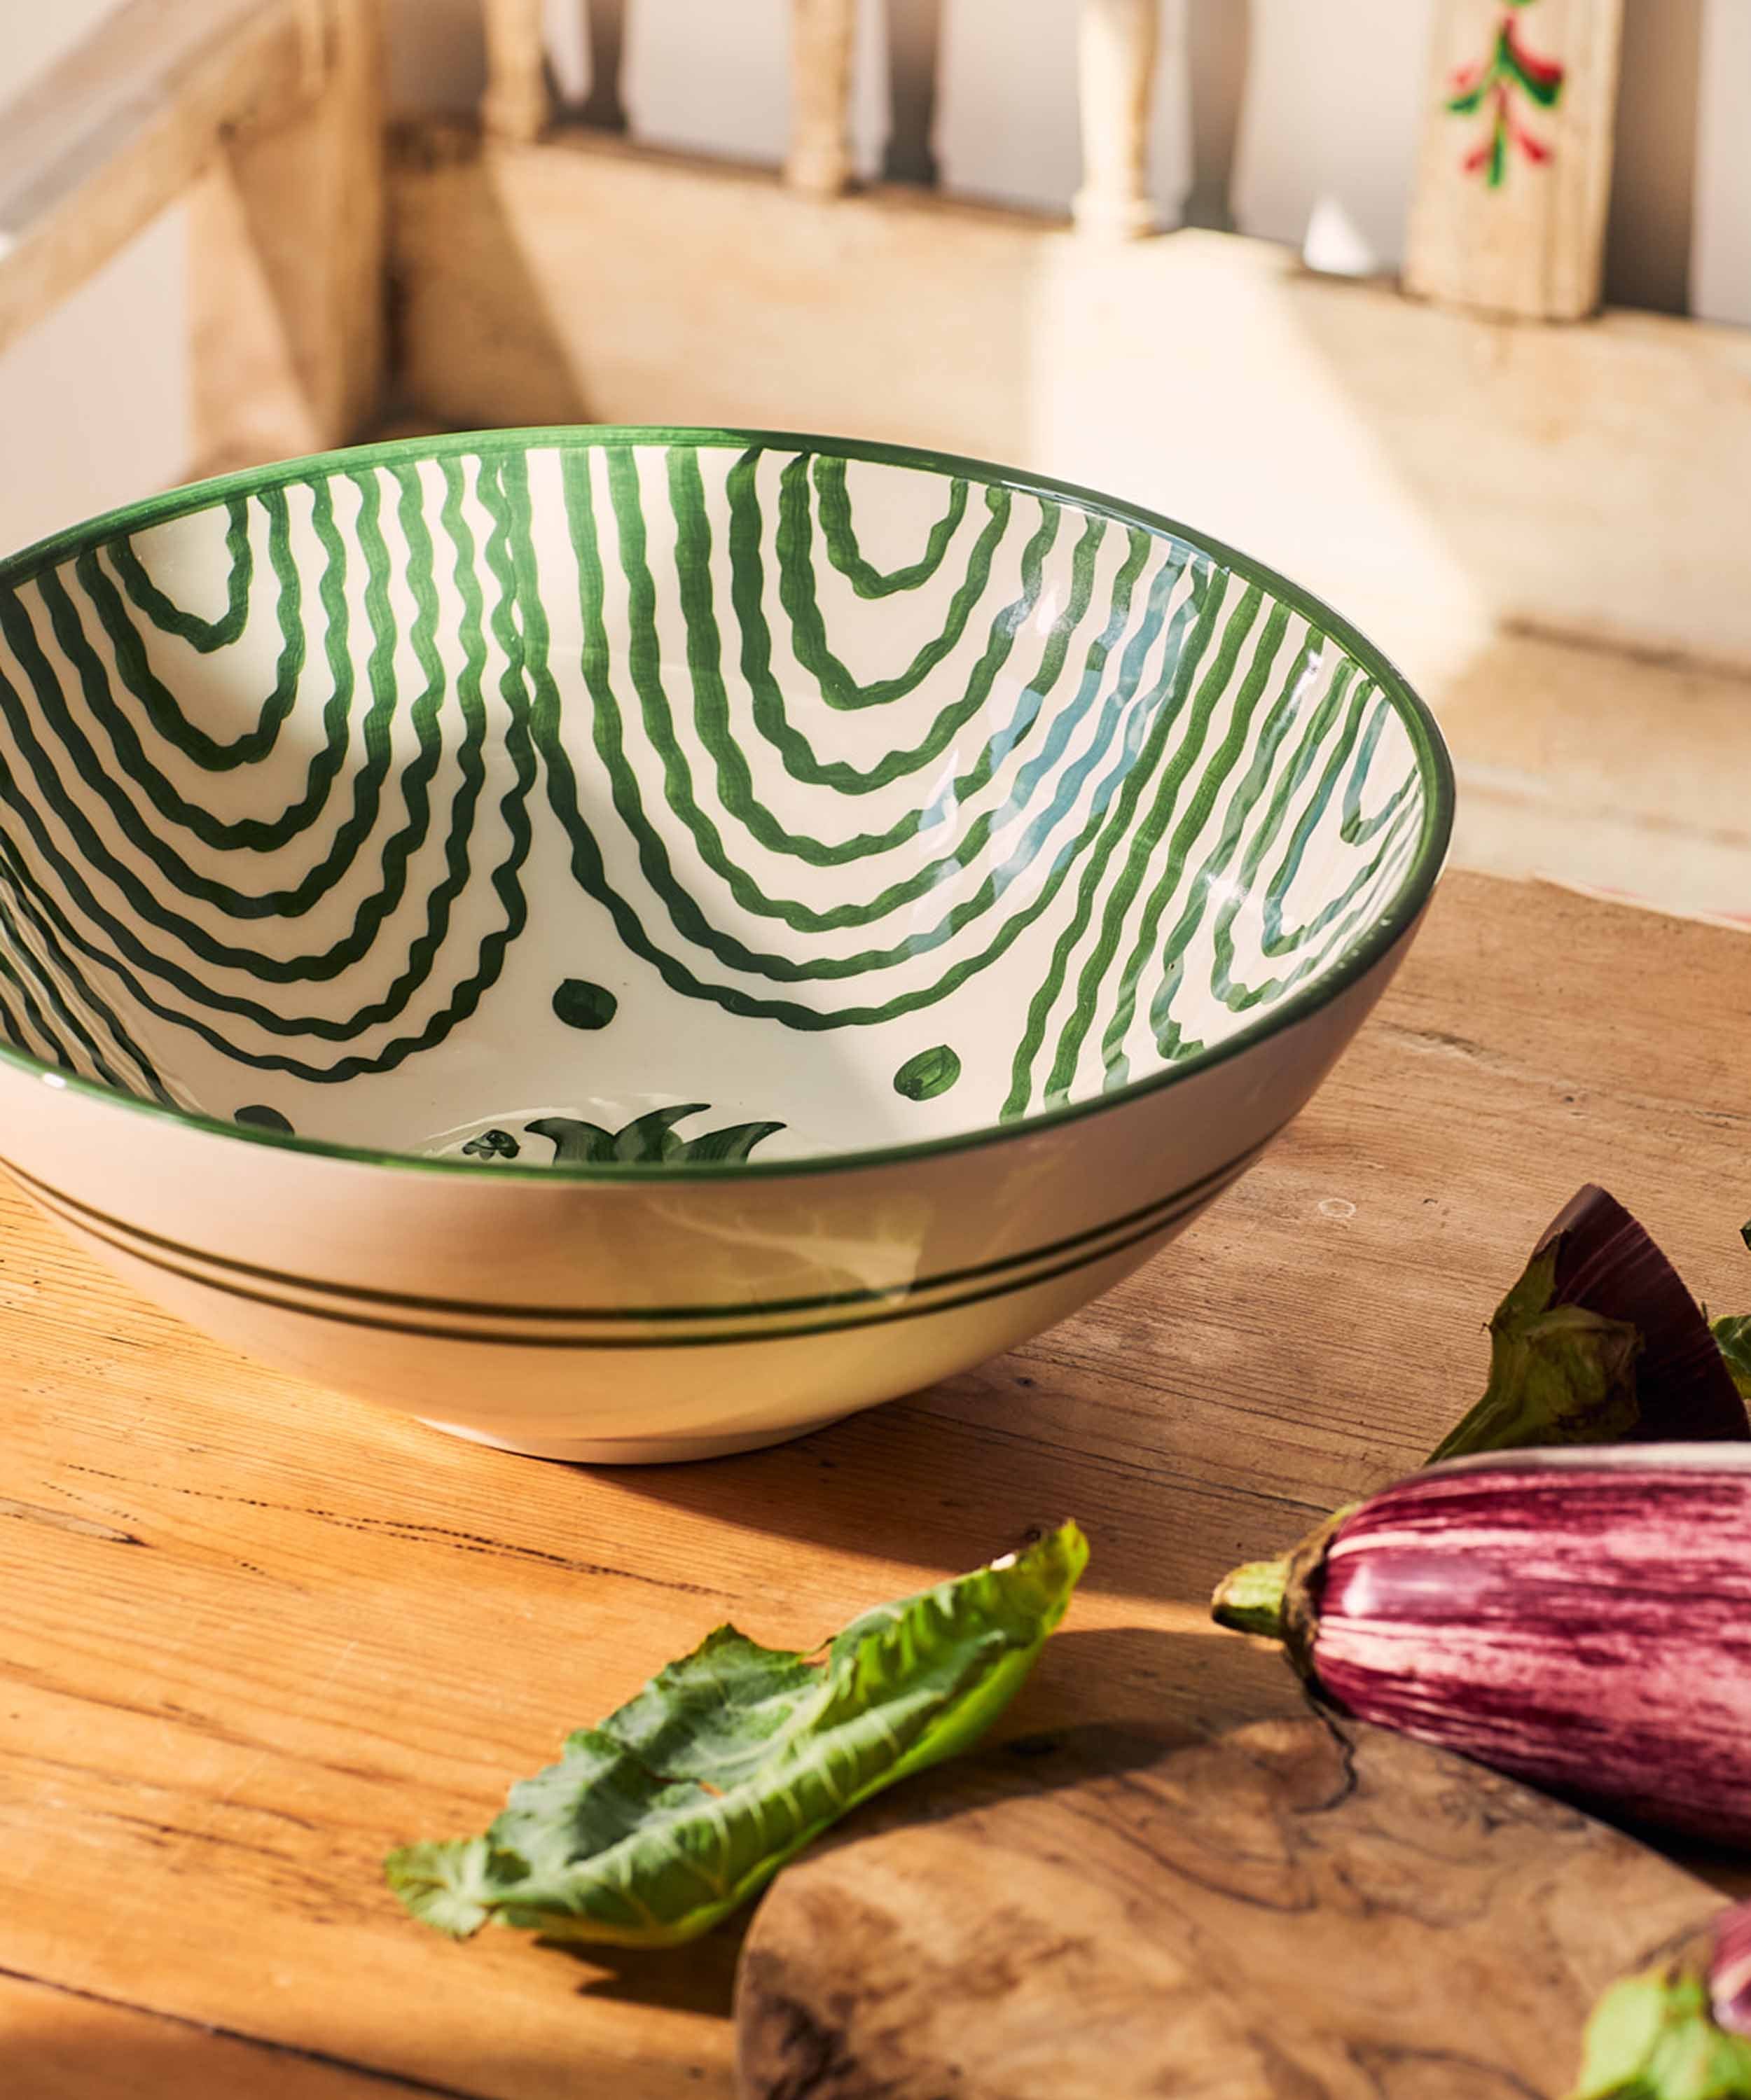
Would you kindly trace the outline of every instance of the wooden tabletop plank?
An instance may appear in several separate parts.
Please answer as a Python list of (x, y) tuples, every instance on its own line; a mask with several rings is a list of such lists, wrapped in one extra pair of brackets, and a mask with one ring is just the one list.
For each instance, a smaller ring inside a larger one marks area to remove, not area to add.
[(701, 1467), (588, 1473), (493, 1454), (245, 1365), (144, 1304), (69, 1249), (15, 1197), (0, 1197), (0, 1295), (10, 1348), (0, 1374), (0, 1832), (9, 1895), (0, 1917), (0, 2035), (40, 2034), (52, 2100), (116, 2093), (108, 2058), (128, 2063), (142, 2100), (241, 2089), (290, 2100), (405, 2089), (525, 2100), (607, 2089), (622, 2100), (728, 2095), (732, 1932), (672, 1955), (581, 1962), (497, 1932), (455, 1948), (407, 1920), (382, 1886), (378, 1862), (391, 1844), (480, 1828), (506, 1786), (726, 1617), (772, 1642), (808, 1642), (860, 1608), (1003, 1550), (1031, 1523), (1077, 1515), (1094, 1546), (1085, 1592), (1010, 1718), (1018, 1729), (1101, 1718), (1211, 1729), (1293, 1708), (1293, 1685), (1276, 1657), (1209, 1630), (1203, 1599), (1232, 1560), (1283, 1546), (1334, 1503), (1412, 1467), (1479, 1388), (1484, 1317), (1550, 1214), (1581, 1180), (1602, 1178), (1638, 1211), (1711, 1305), (1751, 1308), (1751, 1264), (1736, 1233), (1751, 1203), (1751, 1118), (1741, 1083), (1751, 1021), (1751, 950), (1741, 935), (1532, 889), (1455, 876), (1378, 1015), (1297, 1127), (1186, 1238), (1099, 1306), (997, 1364), (778, 1451)]
[(98, 2093), (110, 2100), (396, 2100), (396, 2094), (430, 2094), (439, 2089), (358, 2071), (298, 2051), (215, 2032), (209, 2027), (117, 2006), (86, 1995), (0, 1975), (0, 2041), (9, 2091), (33, 2100), (86, 2100)]

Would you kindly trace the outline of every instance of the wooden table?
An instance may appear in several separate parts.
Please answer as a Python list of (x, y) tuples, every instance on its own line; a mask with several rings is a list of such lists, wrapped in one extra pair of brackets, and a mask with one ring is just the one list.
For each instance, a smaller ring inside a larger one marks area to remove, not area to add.
[(584, 1963), (499, 1932), (458, 1948), (412, 1924), (383, 1889), (378, 1862), (394, 1842), (480, 1828), (515, 1778), (726, 1617), (770, 1642), (805, 1644), (857, 1610), (1003, 1550), (1028, 1523), (1074, 1513), (1094, 1548), (1085, 1590), (1008, 1724), (1032, 1729), (1095, 1716), (1215, 1727), (1293, 1705), (1291, 1679), (1276, 1657), (1208, 1627), (1203, 1599), (1230, 1562), (1280, 1546), (1337, 1502), (1410, 1467), (1480, 1388), (1485, 1317), (1552, 1211), (1582, 1180), (1601, 1178), (1639, 1213), (1713, 1307), (1751, 1306), (1751, 1264), (1736, 1229), (1751, 1209), (1751, 947), (1743, 936), (1538, 889), (1452, 876), (1398, 985), (1316, 1101), (1255, 1171), (1159, 1260), (1092, 1311), (980, 1371), (777, 1451), (701, 1467), (590, 1474), (492, 1454), (245, 1365), (133, 1298), (9, 1194), (0, 1199), (0, 1300), (8, 1317), (0, 1479), (0, 2093), (24, 2100), (374, 2100), (396, 2092), (487, 2100), (720, 2100), (732, 2091), (727, 2006), (737, 1940), (727, 1931), (681, 1953)]

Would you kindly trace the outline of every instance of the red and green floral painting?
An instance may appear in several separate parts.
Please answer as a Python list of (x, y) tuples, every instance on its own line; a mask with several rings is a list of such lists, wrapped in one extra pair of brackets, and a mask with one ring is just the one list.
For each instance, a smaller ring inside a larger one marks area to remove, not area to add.
[(1466, 174), (1478, 174), (1490, 188), (1500, 188), (1506, 182), (1516, 150), (1531, 165), (1541, 165), (1550, 159), (1553, 148), (1529, 128), (1523, 114), (1532, 108), (1552, 110), (1559, 103), (1565, 74), (1563, 65), (1528, 50), (1520, 33), (1520, 13), (1537, 0), (1507, 0), (1489, 55), (1457, 69), (1444, 105), (1450, 113), (1465, 117), (1486, 112), (1486, 126), (1481, 139), (1465, 153), (1461, 165)]

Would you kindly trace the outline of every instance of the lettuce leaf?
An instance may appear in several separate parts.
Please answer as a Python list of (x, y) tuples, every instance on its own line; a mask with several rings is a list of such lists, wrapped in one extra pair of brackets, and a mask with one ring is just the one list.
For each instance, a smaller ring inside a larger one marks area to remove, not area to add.
[(895, 1781), (970, 1746), (1010, 1701), (1063, 1613), (1088, 1557), (1081, 1532), (1069, 1522), (1019, 1554), (858, 1618), (814, 1654), (764, 1648), (726, 1625), (599, 1725), (570, 1736), (558, 1763), (511, 1788), (506, 1808), (484, 1834), (461, 1841), (410, 1845), (388, 1855), (388, 1884), (414, 1917), (458, 1939), (492, 1921), (565, 1939), (652, 1947), (681, 1943), (705, 1932), (757, 1893), (780, 1868), (857, 1803)]
[(1729, 1374), (1741, 1396), (1751, 1402), (1751, 1316), (1729, 1316), (1715, 1320), (1711, 1328)]
[(1489, 1321), (1492, 1363), (1483, 1398), (1432, 1452), (1430, 1462), (1480, 1452), (1544, 1445), (1637, 1441), (1745, 1440), (1749, 1433), (1743, 1385), (1728, 1375), (1718, 1323), (1712, 1336), (1705, 1315), (1669, 1260), (1639, 1222), (1600, 1186), (1585, 1185), (1545, 1229), (1526, 1269)]
[(1708, 1987), (1703, 1977), (1673, 1965), (1623, 1979), (1609, 1988), (1595, 2007), (1586, 2030), (1581, 2079), (1569, 2100), (1747, 2100), (1751, 2094), (1751, 2042), (1716, 2025), (1711, 2012)]

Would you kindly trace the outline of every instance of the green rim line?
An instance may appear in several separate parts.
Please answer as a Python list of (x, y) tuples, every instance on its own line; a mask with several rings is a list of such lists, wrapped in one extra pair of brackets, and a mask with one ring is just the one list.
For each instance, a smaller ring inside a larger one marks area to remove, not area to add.
[(763, 1317), (862, 1304), (881, 1304), (997, 1275), (1073, 1251), (1143, 1221), (1192, 1198), (1227, 1186), (1256, 1160), (1279, 1132), (1276, 1131), (1190, 1184), (1095, 1225), (1009, 1256), (893, 1284), (788, 1299), (723, 1302), (695, 1307), (602, 1307), (508, 1304), (502, 1301), (459, 1299), (346, 1285), (240, 1260), (142, 1228), (98, 1208), (8, 1162), (7, 1171), (35, 1198), (65, 1220), (89, 1230), (101, 1227), (108, 1244), (130, 1249), (134, 1242), (232, 1275), (366, 1304), (457, 1315), (547, 1323), (639, 1321)]
[[(490, 1333), (481, 1330), (422, 1324), (312, 1304), (241, 1286), (187, 1268), (61, 1211), (46, 1197), (36, 1198), (64, 1223), (141, 1264), (217, 1293), (320, 1321), (436, 1340), (542, 1350), (623, 1351), (740, 1345), (862, 1329), (953, 1312), (1047, 1284), (1127, 1252), (1207, 1207), (1228, 1184), (1225, 1180), (1188, 1199), (1178, 1207), (1108, 1245), (1032, 1273), (923, 1305), (900, 1307), (857, 1317), (771, 1326), (754, 1330), (619, 1337)], [(1236, 1168), (1229, 1179), (1237, 1179), (1243, 1168)]]

